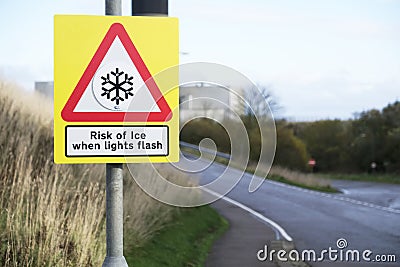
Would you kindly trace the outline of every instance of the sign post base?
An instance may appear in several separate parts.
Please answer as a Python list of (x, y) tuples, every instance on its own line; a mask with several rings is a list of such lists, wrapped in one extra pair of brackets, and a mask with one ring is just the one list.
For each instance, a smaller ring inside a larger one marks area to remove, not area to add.
[(124, 256), (116, 257), (111, 257), (107, 256), (104, 261), (102, 267), (128, 267), (128, 265), (126, 261)]

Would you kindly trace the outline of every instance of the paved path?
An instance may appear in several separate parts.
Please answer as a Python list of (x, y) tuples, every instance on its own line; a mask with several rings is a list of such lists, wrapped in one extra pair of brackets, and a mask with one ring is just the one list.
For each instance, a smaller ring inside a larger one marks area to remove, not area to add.
[(266, 261), (264, 262), (257, 260), (257, 252), (265, 246), (263, 245), (271, 245), (271, 241), (275, 239), (275, 233), (272, 228), (257, 219), (245, 211), (232, 204), (228, 203), (223, 200), (219, 200), (211, 205), (224, 217), (229, 221), (230, 227), (224, 235), (218, 240), (214, 244), (207, 260), (206, 267), (244, 267), (249, 266), (253, 267), (261, 266), (266, 267), (273, 266), (277, 266), (275, 263)]

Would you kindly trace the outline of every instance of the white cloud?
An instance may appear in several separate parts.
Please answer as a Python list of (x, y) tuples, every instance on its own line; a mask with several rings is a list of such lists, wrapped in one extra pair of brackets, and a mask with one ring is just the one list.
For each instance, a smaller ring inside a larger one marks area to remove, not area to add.
[(311, 73), (302, 75), (298, 74), (292, 75), (287, 75), (285, 80), (281, 79), (273, 82), (274, 91), (279, 97), (281, 101), (281, 105), (285, 108), (285, 115), (298, 120), (307, 119), (340, 118), (350, 118), (354, 112), (358, 112), (375, 108), (380, 109), (390, 103), (400, 98), (400, 79), (396, 78), (380, 81), (355, 80), (350, 74), (344, 71), (340, 71), (330, 74), (325, 74)]

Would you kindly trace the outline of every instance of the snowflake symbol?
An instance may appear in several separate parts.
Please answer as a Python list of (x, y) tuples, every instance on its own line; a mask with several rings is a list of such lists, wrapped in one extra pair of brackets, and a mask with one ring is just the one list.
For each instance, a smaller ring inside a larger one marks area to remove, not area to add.
[[(104, 76), (101, 76), (102, 81), (102, 88), (103, 92), (100, 96), (105, 96), (112, 101), (115, 101), (116, 105), (119, 105), (120, 101), (123, 101), (134, 95), (132, 92), (133, 91), (132, 82), (133, 76), (130, 76), (117, 68), (113, 71), (112, 71)], [(110, 98), (113, 92), (114, 97)], [(111, 76), (115, 77), (111, 80), (110, 78)]]

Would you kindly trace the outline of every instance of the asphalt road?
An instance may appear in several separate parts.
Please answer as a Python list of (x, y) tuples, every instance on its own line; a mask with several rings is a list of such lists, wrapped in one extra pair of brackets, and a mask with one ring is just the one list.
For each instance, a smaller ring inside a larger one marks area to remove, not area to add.
[[(371, 259), (380, 254), (395, 254), (397, 262), (393, 263), (362, 262), (358, 263), (338, 262), (308, 262), (313, 266), (400, 266), (400, 186), (344, 181), (335, 181), (334, 185), (344, 190), (343, 194), (327, 194), (306, 190), (267, 180), (255, 193), (248, 193), (248, 187), (251, 176), (246, 173), (243, 178), (227, 196), (251, 208), (276, 222), (285, 229), (288, 234), (294, 239), (295, 246), (298, 251), (314, 249), (318, 253), (325, 249), (338, 249), (336, 242), (341, 238), (346, 240), (348, 247), (341, 249), (344, 253), (348, 250), (356, 250), (363, 251), (368, 249), (372, 251)], [(214, 163), (198, 174), (201, 184), (209, 183), (224, 172), (226, 176), (234, 175), (235, 169), (228, 169), (223, 165)], [(197, 162), (200, 166), (205, 163)]]

